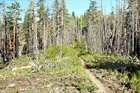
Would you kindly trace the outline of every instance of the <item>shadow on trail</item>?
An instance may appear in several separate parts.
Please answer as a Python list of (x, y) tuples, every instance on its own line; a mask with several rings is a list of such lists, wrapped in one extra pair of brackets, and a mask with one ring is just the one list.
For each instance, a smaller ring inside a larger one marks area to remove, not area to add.
[(107, 70), (111, 70), (113, 72), (116, 70), (121, 73), (127, 72), (128, 74), (129, 79), (133, 78), (132, 77), (132, 75), (136, 75), (138, 79), (139, 77), (140, 79), (140, 64), (136, 63), (132, 63), (126, 62), (127, 63), (121, 62), (92, 62), (92, 64), (87, 64), (89, 63), (85, 61), (86, 65), (86, 68), (89, 69), (95, 69), (99, 70), (102, 69)]

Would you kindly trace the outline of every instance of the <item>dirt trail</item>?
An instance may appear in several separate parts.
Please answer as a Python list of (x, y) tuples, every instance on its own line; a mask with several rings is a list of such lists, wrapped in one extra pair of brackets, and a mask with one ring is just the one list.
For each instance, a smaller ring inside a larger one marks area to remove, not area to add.
[(80, 58), (81, 61), (83, 66), (84, 67), (86, 72), (89, 76), (91, 80), (93, 83), (94, 84), (98, 87), (97, 93), (113, 93), (110, 89), (104, 86), (102, 82), (101, 84), (101, 81), (96, 78), (93, 74), (94, 73), (90, 72), (89, 68), (88, 70), (84, 61), (85, 60), (83, 60)]

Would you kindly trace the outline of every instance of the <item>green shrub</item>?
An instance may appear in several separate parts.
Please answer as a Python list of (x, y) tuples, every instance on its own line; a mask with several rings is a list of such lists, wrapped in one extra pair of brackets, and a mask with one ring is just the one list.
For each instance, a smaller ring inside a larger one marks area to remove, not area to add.
[(6, 89), (6, 86), (2, 86), (1, 88), (0, 86), (0, 90), (2, 90)]
[(60, 45), (62, 46), (58, 46), (60, 47), (60, 51), (62, 52), (62, 56), (75, 56), (76, 53), (75, 53), (73, 49), (66, 45)]
[(58, 56), (58, 48), (54, 45), (50, 45), (48, 49), (44, 52), (46, 58), (49, 59), (56, 58), (54, 57)]
[(30, 59), (31, 57), (31, 60), (36, 60), (35, 54), (29, 54), (30, 55), (28, 55)]

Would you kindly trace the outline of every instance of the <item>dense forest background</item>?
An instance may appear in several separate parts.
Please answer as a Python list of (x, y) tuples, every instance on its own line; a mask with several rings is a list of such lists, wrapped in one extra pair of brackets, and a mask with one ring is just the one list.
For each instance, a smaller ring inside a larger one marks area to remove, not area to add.
[[(54, 0), (53, 5), (48, 5), (50, 6), (45, 5), (45, 0), (39, 0), (35, 5), (34, 0), (31, 0), (29, 7), (26, 11), (23, 23), (19, 23), (20, 19), (20, 12), (23, 11), (20, 7), (21, 4), (14, 0), (10, 7), (5, 5), (5, 0), (0, 3), (1, 7), (1, 12), (2, 16), (0, 22), (0, 56), (1, 62), (6, 62), (14, 58), (27, 54), (33, 53), (37, 55), (39, 50), (45, 50), (50, 45), (62, 45), (62, 44), (71, 46), (74, 42), (78, 42), (79, 46), (82, 48), (84, 47), (87, 51), (90, 50), (95, 54), (99, 52), (116, 53), (120, 54), (124, 56), (135, 56), (140, 58), (140, 16), (140, 12), (139, 14), (140, 8), (140, 0), (120, 0), (116, 1), (117, 3), (116, 8), (112, 7), (112, 12), (108, 15), (105, 13), (103, 13), (104, 8), (102, 4), (102, 0), (100, 1), (100, 5), (97, 5), (97, 2), (93, 0), (90, 0), (90, 5), (88, 10), (84, 14), (79, 17), (75, 16), (74, 12), (70, 16), (66, 7), (65, 0)], [(37, 12), (35, 12), (35, 8), (37, 8)]]

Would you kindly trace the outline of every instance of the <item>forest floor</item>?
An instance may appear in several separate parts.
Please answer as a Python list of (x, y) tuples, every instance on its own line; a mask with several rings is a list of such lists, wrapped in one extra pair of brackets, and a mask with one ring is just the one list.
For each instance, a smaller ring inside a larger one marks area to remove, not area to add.
[(22, 56), (16, 59), (13, 59), (10, 63), (9, 61), (9, 65), (4, 68), (3, 67), (0, 71), (0, 93), (82, 93), (96, 93), (97, 88), (98, 89), (95, 84), (93, 84), (88, 74), (83, 67), (81, 61), (77, 56), (76, 58), (76, 52), (72, 49), (64, 46), (61, 52), (59, 52), (60, 48), (51, 47), (45, 51), (40, 51), (38, 58), (38, 60), (36, 60), (34, 55), (30, 54), (28, 55)]
[(96, 55), (89, 52), (75, 49), (71, 48), (67, 46), (55, 47), (57, 46), (51, 46), (45, 51), (40, 51), (38, 55), (38, 59), (36, 61), (36, 56), (32, 54), (25, 55), (18, 58), (13, 59), (7, 66), (3, 67), (3, 64), (0, 64), (0, 93), (140, 93), (140, 64), (139, 66), (140, 61), (137, 59), (133, 59), (128, 57), (124, 57), (114, 54), (106, 54), (102, 53), (96, 54)]
[[(99, 90), (103, 90), (108, 93), (140, 93), (140, 60), (135, 57), (122, 56), (117, 54), (108, 53), (97, 53), (96, 55), (91, 53), (87, 51), (79, 50), (81, 51), (78, 56), (83, 60), (84, 64), (84, 65), (88, 71), (86, 71), (90, 73), (88, 74), (94, 75), (91, 77), (96, 77), (94, 78), (98, 80), (93, 80), (96, 85), (99, 89)], [(95, 81), (99, 82), (98, 83), (97, 85)]]

